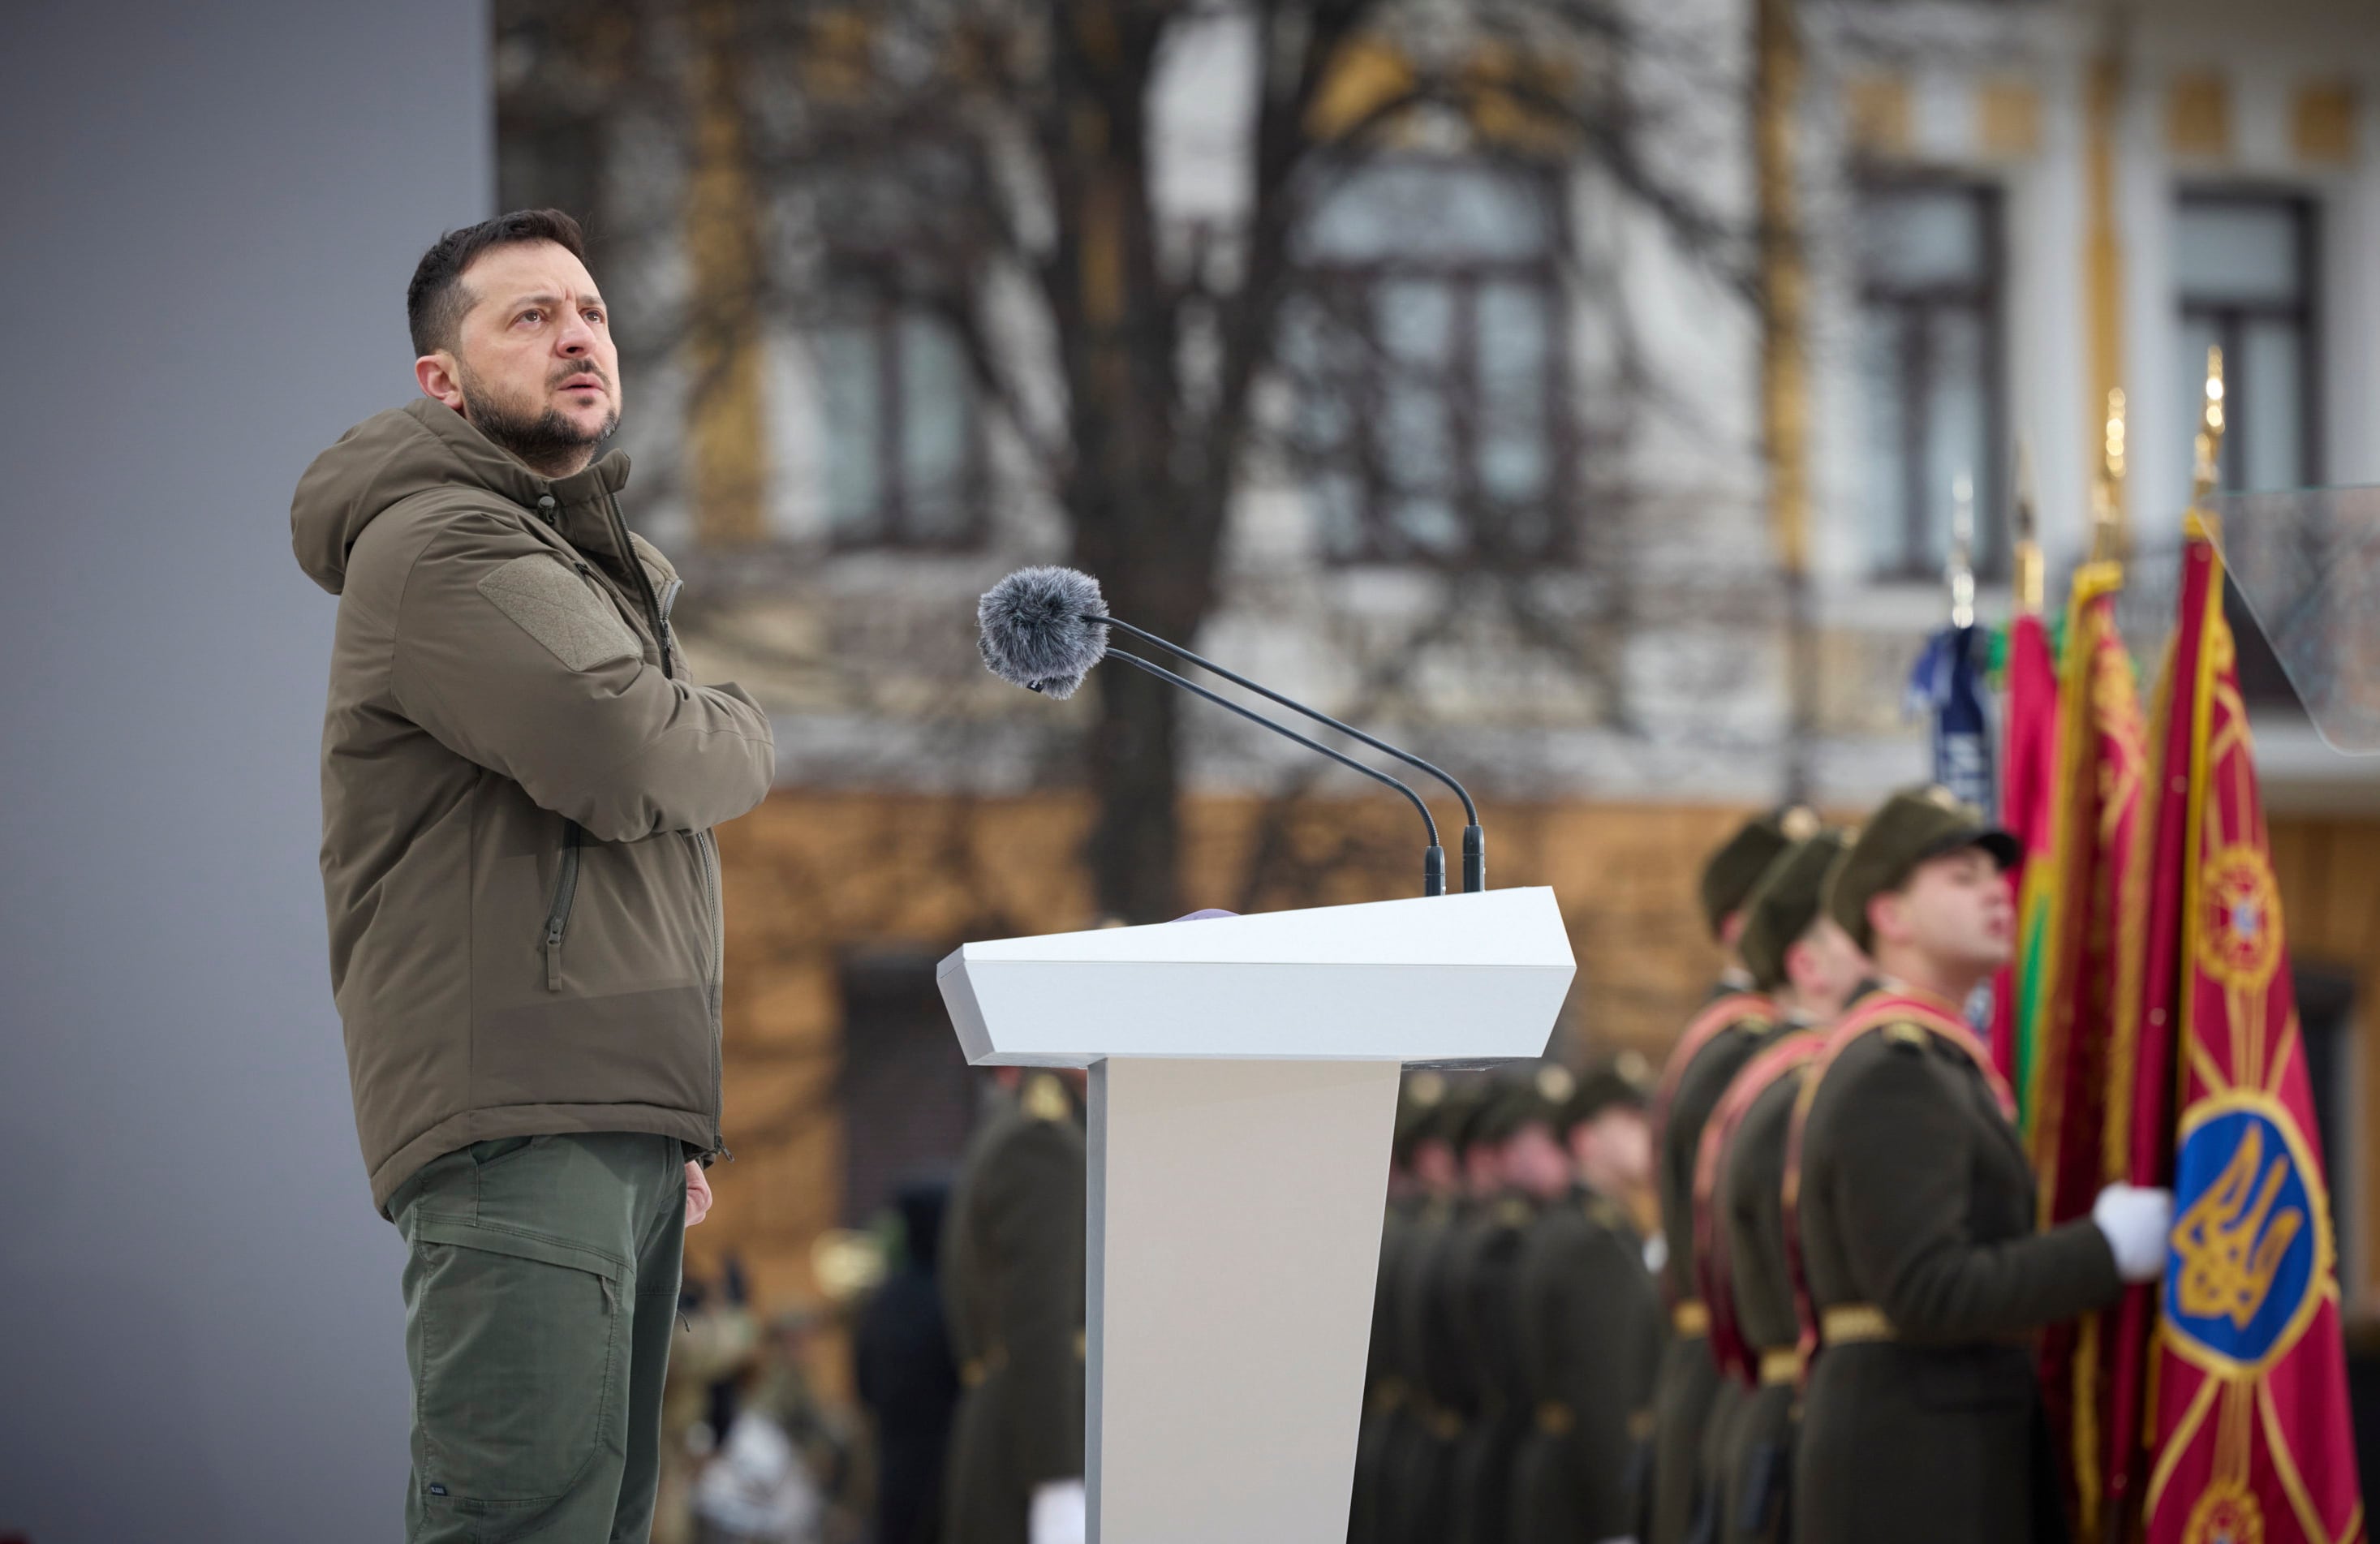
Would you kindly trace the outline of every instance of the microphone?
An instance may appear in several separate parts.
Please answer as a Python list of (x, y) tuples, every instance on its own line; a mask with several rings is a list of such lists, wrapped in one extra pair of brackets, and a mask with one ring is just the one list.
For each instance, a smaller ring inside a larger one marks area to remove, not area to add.
[(1472, 796), (1455, 778), (1426, 760), (1111, 614), (1095, 577), (1073, 569), (1045, 565), (1014, 572), (980, 598), (978, 650), (990, 669), (1003, 679), (1061, 700), (1073, 695), (1089, 671), (1104, 658), (1114, 657), (1160, 676), (1403, 792), (1420, 810), (1429, 832), (1430, 848), (1426, 863), (1426, 894), (1442, 894), (1442, 850), (1427, 806), (1402, 781), (1378, 772), (1261, 714), (1257, 714), (1139, 656), (1109, 648), (1108, 628), (1122, 630), (1431, 775), (1456, 792), (1468, 821), (1463, 834), (1463, 891), (1475, 894), (1485, 890), (1484, 833)]

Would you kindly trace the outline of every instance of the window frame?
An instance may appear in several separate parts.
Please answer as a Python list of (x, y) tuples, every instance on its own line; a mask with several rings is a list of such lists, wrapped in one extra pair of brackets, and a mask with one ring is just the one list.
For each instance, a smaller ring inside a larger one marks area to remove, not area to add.
[[(1327, 533), (1318, 545), (1329, 566), (1413, 565), (1451, 570), (1500, 565), (1574, 564), (1580, 555), (1574, 497), (1580, 432), (1572, 408), (1574, 382), (1563, 270), (1571, 238), (1559, 164), (1497, 154), (1449, 156), (1412, 152), (1366, 157), (1342, 172), (1353, 176), (1402, 164), (1454, 168), (1523, 181), (1546, 212), (1549, 237), (1541, 254), (1524, 258), (1379, 257), (1352, 260), (1299, 254), (1291, 304), (1318, 304), (1329, 326), (1359, 316), (1365, 360), (1354, 376), (1354, 421), (1346, 449), (1327, 462), (1297, 458), (1305, 498), (1319, 501), (1315, 486), (1324, 470), (1344, 470), (1359, 486), (1356, 542), (1338, 547)], [(1450, 290), (1449, 358), (1444, 377), (1451, 468), (1447, 495), (1463, 530), (1463, 542), (1452, 551), (1429, 551), (1402, 536), (1390, 511), (1401, 490), (1390, 476), (1379, 444), (1393, 359), (1382, 337), (1374, 299), (1382, 286), (1407, 280), (1442, 284)], [(1478, 473), (1486, 405), (1480, 387), (1478, 304), (1482, 289), (1498, 283), (1521, 285), (1544, 300), (1548, 324), (1543, 365), (1546, 533), (1542, 543), (1523, 552), (1492, 538), (1499, 534), (1479, 518), (1485, 509)]]
[[(1969, 558), (1978, 579), (2001, 579), (2008, 574), (2009, 542), (2000, 519), (2009, 459), (2008, 350), (2006, 302), (2010, 277), (2006, 232), (2007, 188), (2000, 180), (1949, 171), (1866, 166), (1854, 175), (1852, 255), (1857, 320), (1864, 322), (1876, 308), (1894, 310), (1896, 376), (1903, 402), (1922, 402), (1932, 327), (1920, 324), (1945, 311), (1970, 310), (1979, 315), (1983, 343), (1984, 454), (1971, 473), (1975, 517)], [(1861, 248), (1870, 202), (1881, 196), (1946, 192), (1964, 195), (1977, 206), (1982, 244), (1982, 278), (1976, 282), (1908, 286), (1878, 282), (1866, 271)], [(1925, 414), (1905, 413), (1898, 456), (1901, 516), (1897, 554), (1888, 561), (1871, 548), (1865, 554), (1867, 577), (1879, 582), (1939, 581), (1942, 570), (1923, 555), (1931, 533), (1925, 521), (1930, 495), (1948, 497), (1950, 490), (1926, 487)]]
[(2302, 189), (2262, 183), (2181, 183), (2173, 193), (2175, 224), (2188, 205), (2283, 208), (2290, 214), (2297, 239), (2297, 302), (2192, 300), (2177, 275), (2173, 285), (2173, 312), (2179, 330), (2195, 322), (2210, 324), (2227, 360), (2225, 410), (2227, 425), (2216, 468), (2218, 492), (2244, 491), (2245, 426), (2252, 419), (2254, 403), (2237, 390), (2239, 363), (2244, 359), (2244, 328), (2251, 321), (2282, 321), (2295, 323), (2300, 336), (2299, 385), (2301, 417), (2299, 449), (2302, 487), (2319, 486), (2324, 476), (2322, 309), (2321, 206), (2319, 199)]
[[(838, 522), (831, 492), (825, 493), (824, 521), (829, 548), (835, 553), (882, 551), (965, 553), (983, 551), (990, 537), (990, 459), (979, 389), (970, 371), (963, 371), (966, 441), (955, 492), (965, 516), (953, 531), (919, 534), (904, 459), (908, 422), (901, 329), (911, 317), (922, 316), (946, 325), (929, 304), (896, 294), (891, 286), (846, 275), (832, 286), (828, 314), (811, 331), (814, 361), (819, 340), (831, 329), (864, 330), (873, 349), (876, 427), (873, 447), (879, 497), (868, 519), (856, 528)], [(825, 385), (823, 370), (817, 371), (824, 455), (836, 455), (823, 432)], [(857, 254), (837, 254), (844, 261), (854, 261)]]

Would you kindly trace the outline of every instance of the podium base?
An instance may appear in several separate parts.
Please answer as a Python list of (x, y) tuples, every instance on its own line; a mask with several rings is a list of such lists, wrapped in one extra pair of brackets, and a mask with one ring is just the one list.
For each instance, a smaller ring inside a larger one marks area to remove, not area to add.
[(1090, 1544), (1311, 1544), (1345, 1537), (1400, 1067), (1397, 1062), (1109, 1058), (1090, 1067), (1086, 1431)]

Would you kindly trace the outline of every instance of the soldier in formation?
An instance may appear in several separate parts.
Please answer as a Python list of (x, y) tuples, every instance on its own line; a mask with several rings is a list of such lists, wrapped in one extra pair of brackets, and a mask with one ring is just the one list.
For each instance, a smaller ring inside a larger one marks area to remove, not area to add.
[(2039, 1231), (2034, 1178), (2010, 1120), (2012, 1101), (1960, 1008), (2010, 953), (2014, 907), (2005, 873), (2016, 843), (1941, 789), (1923, 787), (1890, 797), (1828, 873), (1822, 906), (1874, 962), (1877, 979), (1828, 1037), (1804, 1079), (1791, 1120), (1783, 1199), (1806, 1329), (1816, 1331), (1791, 1499), (1794, 1537), (1816, 1544), (2029, 1544), (2065, 1538), (2065, 1519), (2034, 1370), (2033, 1331), (2117, 1301), (2123, 1286), (2162, 1274), (2171, 1205), (2168, 1192), (2110, 1185), (2090, 1217)]
[(1638, 1451), (1650, 1436), (1653, 1381), (1662, 1340), (1662, 1314), (1641, 1234), (1621, 1190), (1632, 1173), (1642, 1176), (1644, 1093), (1641, 1084), (1613, 1066), (1587, 1074), (1551, 1118), (1575, 1165), (1558, 1193), (1547, 1196), (1522, 1247), (1516, 1272), (1514, 1314), (1522, 1375), (1530, 1412), (1528, 1429), (1513, 1465), (1510, 1544), (1572, 1544), (1632, 1538), (1636, 1532)]
[(1802, 1075), (1869, 967), (1854, 944), (1819, 909), (1823, 881), (1849, 842), (1840, 833), (1822, 833), (1789, 849), (1767, 870), (1750, 903), (1740, 952), (1755, 986), (1779, 1009), (1781, 1031), (1732, 1079), (1705, 1128), (1696, 1175), (1696, 1277), (1711, 1319), (1710, 1345), (1721, 1372), (1741, 1391), (1724, 1422), (1715, 1422), (1705, 1449), (1706, 1538), (1717, 1544), (1772, 1544), (1782, 1538), (1801, 1371), (1800, 1328), (1784, 1245), (1781, 1195), (1787, 1128)]
[(1773, 1003), (1755, 990), (1738, 949), (1749, 916), (1746, 903), (1767, 869), (1792, 844), (1815, 833), (1815, 815), (1797, 807), (1750, 821), (1712, 855), (1701, 875), (1700, 894), (1706, 923), (1727, 955), (1727, 966), (1710, 998), (1681, 1035), (1665, 1064), (1653, 1101), (1652, 1121), (1659, 1205), (1666, 1243), (1659, 1275), (1672, 1331), (1656, 1385), (1649, 1509), (1644, 1532), (1649, 1544), (1686, 1544), (1704, 1519), (1703, 1444), (1725, 1393), (1708, 1343), (1707, 1313), (1694, 1279), (1693, 1189), (1703, 1126), (1730, 1080), (1776, 1032), (1779, 1015)]
[(950, 1440), (942, 1538), (946, 1544), (1038, 1544), (1083, 1538), (1087, 1152), (1079, 1088), (1059, 1074), (1005, 1069), (969, 1147), (951, 1198), (940, 1256), (946, 1318), (963, 1386)]

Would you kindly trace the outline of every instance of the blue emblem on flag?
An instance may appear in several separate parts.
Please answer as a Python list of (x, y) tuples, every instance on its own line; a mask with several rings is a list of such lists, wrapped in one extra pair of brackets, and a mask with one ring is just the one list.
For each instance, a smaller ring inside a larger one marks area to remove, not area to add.
[(2193, 1358), (2252, 1370), (2289, 1349), (2318, 1305), (2327, 1224), (2318, 1179), (2285, 1109), (2253, 1096), (2233, 1096), (2189, 1131), (2177, 1153), (2175, 1213), (2164, 1293), (2168, 1326)]

